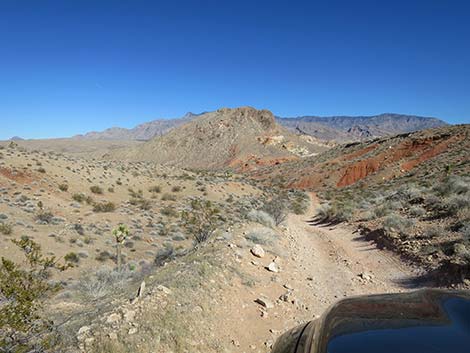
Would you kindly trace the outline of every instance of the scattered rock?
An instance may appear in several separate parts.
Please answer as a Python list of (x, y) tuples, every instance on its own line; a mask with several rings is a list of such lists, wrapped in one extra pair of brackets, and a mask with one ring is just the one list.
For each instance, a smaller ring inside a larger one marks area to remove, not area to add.
[(274, 306), (274, 304), (267, 298), (263, 296), (259, 296), (255, 301), (255, 302), (268, 309), (273, 308)]
[(268, 271), (276, 273), (279, 272), (279, 268), (277, 264), (274, 262), (272, 262), (266, 267)]
[(251, 248), (251, 252), (255, 257), (262, 258), (265, 256), (265, 252), (263, 248), (260, 245), (256, 244)]

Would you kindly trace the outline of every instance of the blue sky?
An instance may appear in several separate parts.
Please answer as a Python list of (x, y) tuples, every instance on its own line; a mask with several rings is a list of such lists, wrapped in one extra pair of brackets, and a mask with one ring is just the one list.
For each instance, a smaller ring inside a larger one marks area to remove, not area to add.
[(0, 0), (0, 140), (16, 135), (28, 138), (67, 136), (114, 126), (130, 127), (156, 118), (181, 116), (188, 111), (197, 112), (244, 105), (270, 109), (280, 116), (313, 115), (363, 115), (392, 112), (441, 117), (450, 123), (470, 123), (470, 1), (445, 0), (335, 1), (220, 0), (216, 1), (62, 0)]

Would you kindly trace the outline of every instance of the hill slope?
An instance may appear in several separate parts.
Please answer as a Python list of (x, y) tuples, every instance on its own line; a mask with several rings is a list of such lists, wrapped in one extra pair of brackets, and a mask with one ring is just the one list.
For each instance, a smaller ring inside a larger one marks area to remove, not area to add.
[(434, 118), (388, 113), (372, 116), (336, 116), (328, 117), (306, 116), (291, 118), (277, 118), (277, 121), (282, 125), (292, 130), (297, 130), (309, 135), (325, 140), (334, 140), (338, 142), (353, 141), (369, 138), (378, 137), (403, 133), (438, 127), (448, 125), (444, 121)]
[(357, 142), (338, 146), (320, 155), (307, 158), (297, 162), (289, 162), (282, 165), (264, 169), (257, 172), (257, 177), (270, 180), (276, 176), (282, 176), (288, 186), (299, 188), (316, 190), (327, 187), (346, 187), (360, 182), (366, 182), (368, 186), (375, 184), (380, 184), (387, 180), (403, 177), (410, 173), (445, 173), (445, 169), (448, 165), (465, 167), (468, 163), (470, 148), (470, 125), (458, 125), (426, 130), (377, 139), (362, 143)]
[(180, 166), (194, 168), (219, 168), (230, 167), (238, 169), (250, 169), (255, 166), (266, 164), (274, 164), (279, 162), (304, 156), (328, 149), (325, 145), (307, 140), (297, 136), (277, 124), (272, 113), (266, 110), (258, 110), (248, 107), (232, 109), (225, 108), (199, 116), (198, 118), (144, 144), (134, 149), (115, 155), (114, 157), (136, 160), (147, 160), (168, 165)]

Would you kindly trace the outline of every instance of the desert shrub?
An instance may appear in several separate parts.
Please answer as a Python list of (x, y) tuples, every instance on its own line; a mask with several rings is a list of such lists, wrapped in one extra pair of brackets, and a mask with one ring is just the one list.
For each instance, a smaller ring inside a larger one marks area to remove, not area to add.
[(81, 203), (85, 202), (88, 204), (93, 204), (94, 202), (93, 198), (82, 193), (76, 193), (72, 195), (72, 199), (77, 202)]
[(273, 219), (276, 225), (280, 224), (286, 219), (287, 215), (287, 205), (288, 201), (283, 194), (280, 196), (276, 197), (263, 205), (262, 210), (269, 214)]
[(245, 238), (256, 244), (265, 245), (272, 245), (276, 239), (277, 237), (276, 233), (271, 229), (269, 228), (258, 228), (248, 232)]
[(114, 188), (112, 187), (108, 187), (107, 191), (108, 189), (108, 192), (113, 193), (114, 193)]
[(168, 246), (161, 249), (159, 249), (156, 255), (154, 262), (156, 266), (163, 266), (164, 264), (169, 262), (176, 258), (176, 254), (175, 250), (172, 246)]
[(95, 194), (103, 194), (103, 189), (99, 186), (95, 185), (90, 187), (90, 191)]
[(101, 203), (95, 203), (93, 207), (93, 211), (96, 212), (113, 212), (116, 208), (115, 204), (112, 202), (103, 202)]
[(426, 213), (425, 209), (423, 207), (419, 206), (412, 206), (409, 211), (411, 215), (417, 217), (421, 217), (425, 215)]
[(445, 233), (445, 231), (442, 227), (438, 226), (432, 226), (428, 228), (423, 232), (423, 237), (428, 238), (434, 238)]
[(330, 218), (330, 216), (332, 213), (331, 208), (332, 208), (330, 204), (326, 203), (324, 203), (319, 206), (316, 211), (316, 217), (322, 220), (326, 220)]
[(188, 210), (184, 210), (181, 215), (181, 220), (183, 225), (189, 233), (193, 236), (196, 243), (201, 243), (208, 240), (217, 228), (220, 217), (220, 211), (208, 200), (192, 199)]
[(449, 176), (442, 182), (437, 184), (433, 189), (436, 192), (441, 196), (446, 197), (446, 196), (464, 194), (470, 192), (470, 179), (459, 176)]
[(68, 191), (69, 186), (67, 185), (69, 184), (63, 183), (58, 185), (59, 189), (60, 190), (64, 192)]
[(168, 193), (164, 193), (166, 194), (163, 194), (161, 200), (164, 201), (176, 201), (177, 197), (174, 195)]
[(260, 210), (256, 210), (252, 209), (247, 215), (247, 218), (251, 221), (259, 223), (267, 227), (274, 227), (275, 225), (274, 219), (269, 214), (264, 211)]
[(133, 198), (129, 200), (130, 204), (137, 206), (141, 209), (143, 210), (147, 210), (151, 209), (152, 205), (152, 202), (149, 200), (142, 198)]
[(465, 224), (460, 230), (459, 232), (462, 236), (463, 240), (466, 242), (470, 242), (470, 224)]
[(108, 251), (104, 250), (105, 251), (100, 251), (100, 252), (95, 258), (97, 261), (102, 262), (106, 261), (110, 259), (113, 259), (113, 255)]
[(78, 255), (74, 252), (69, 252), (64, 256), (64, 260), (68, 263), (70, 263), (77, 264), (79, 261), (80, 260)]
[(173, 192), (180, 192), (182, 188), (180, 187), (182, 186), (173, 186), (171, 190)]
[(41, 173), (46, 173), (46, 170), (42, 167), (41, 167), (36, 170)]
[(125, 288), (136, 274), (132, 271), (126, 269), (118, 270), (104, 267), (91, 274), (83, 274), (79, 280), (75, 288), (82, 296), (88, 299), (98, 299)]
[(457, 214), (460, 210), (465, 209), (469, 209), (470, 207), (470, 193), (468, 194), (459, 194), (449, 197), (445, 202), (445, 208), (449, 214), (453, 216)]
[(320, 206), (317, 210), (317, 215), (316, 213), (317, 218), (324, 222), (343, 222), (349, 220), (351, 220), (354, 214), (355, 208), (351, 202), (346, 202), (334, 201), (330, 204), (324, 204)]
[(85, 201), (86, 197), (86, 195), (82, 193), (76, 193), (72, 195), (72, 199), (77, 202), (81, 203)]
[(391, 211), (391, 210), (388, 203), (384, 203), (380, 205), (379, 205), (373, 209), (373, 212), (374, 218), (381, 218), (387, 216)]
[(2, 257), (0, 265), (0, 296), (1, 300), (0, 311), (0, 350), (4, 352), (44, 352), (53, 338), (53, 323), (39, 315), (40, 310), (51, 295), (61, 288), (48, 280), (50, 270), (54, 268), (64, 270), (66, 266), (59, 266), (54, 257), (44, 257), (38, 244), (27, 237), (23, 237), (19, 240), (12, 241), (23, 251), (26, 258), (26, 266), (16, 264), (12, 261)]
[(36, 214), (35, 218), (40, 221), (46, 223), (50, 223), (52, 220), (54, 216), (51, 211), (41, 210)]
[(388, 215), (384, 220), (383, 225), (384, 229), (388, 232), (397, 232), (401, 234), (404, 234), (409, 228), (413, 226), (414, 223), (413, 220), (402, 217), (398, 215)]
[(310, 200), (309, 196), (304, 192), (299, 191), (295, 191), (290, 197), (290, 202), (289, 209), (294, 213), (298, 215), (305, 214), (308, 208)]
[(6, 235), (10, 235), (12, 232), (13, 228), (11, 224), (0, 222), (0, 233)]
[(167, 207), (163, 207), (160, 212), (162, 214), (169, 217), (174, 217), (178, 216), (178, 213), (173, 207), (169, 206), (165, 206)]
[(136, 191), (132, 188), (130, 188), (128, 189), (129, 195), (130, 195), (132, 199), (138, 199), (143, 198), (143, 191), (140, 189)]
[(148, 192), (155, 193), (160, 193), (162, 190), (161, 186), (158, 185), (154, 185), (156, 186), (153, 186), (148, 189), (150, 191)]

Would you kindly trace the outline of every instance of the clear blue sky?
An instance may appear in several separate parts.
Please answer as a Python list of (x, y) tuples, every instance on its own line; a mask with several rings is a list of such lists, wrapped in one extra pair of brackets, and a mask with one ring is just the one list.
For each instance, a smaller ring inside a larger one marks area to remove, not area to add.
[(269, 109), (281, 116), (310, 115), (354, 115), (393, 112), (440, 117), (452, 123), (470, 123), (470, 1), (446, 0), (304, 1), (248, 0), (181, 1), (97, 0), (0, 0), (0, 140), (16, 135), (28, 138), (66, 136), (113, 126), (131, 127), (139, 123), (161, 117), (178, 117), (188, 111), (197, 112), (246, 105)]

